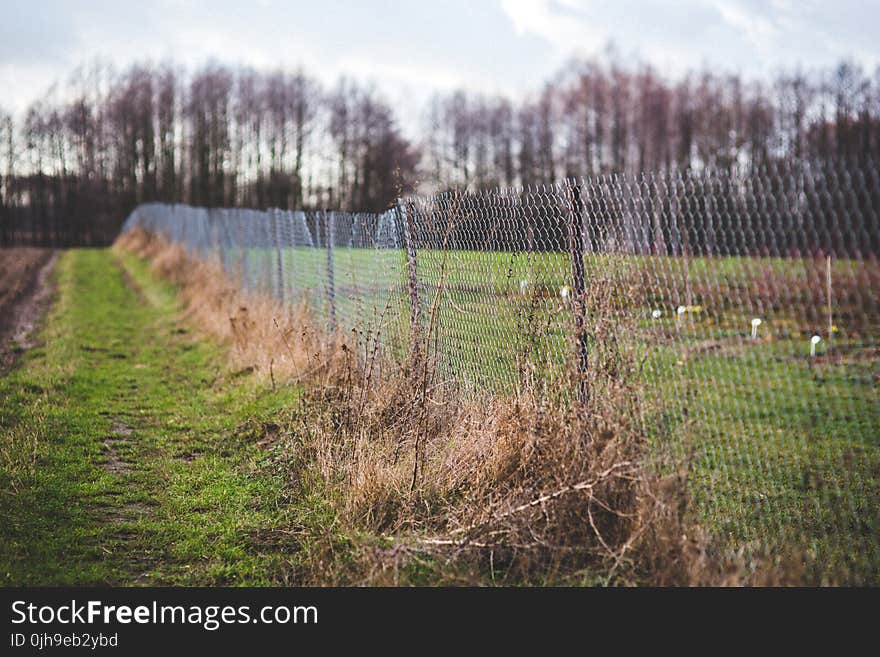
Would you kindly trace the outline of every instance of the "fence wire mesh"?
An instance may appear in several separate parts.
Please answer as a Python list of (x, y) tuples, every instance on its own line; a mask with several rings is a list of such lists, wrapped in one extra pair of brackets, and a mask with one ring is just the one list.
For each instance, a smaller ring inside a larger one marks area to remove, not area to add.
[(377, 335), (389, 355), (404, 358), (420, 334), (430, 333), (432, 354), (443, 376), (471, 395), (512, 393), (535, 384), (547, 388), (577, 385), (571, 394), (590, 395), (591, 369), (613, 367), (602, 359), (607, 343), (635, 358), (643, 402), (640, 422), (648, 442), (669, 446), (690, 465), (693, 506), (701, 525), (732, 552), (773, 554), (776, 549), (797, 544), (805, 568), (822, 581), (880, 582), (880, 218), (880, 179), (874, 162), (781, 163), (772, 167), (573, 179), (553, 186), (409, 198), (384, 214), (195, 208), (147, 204), (134, 210), (123, 230), (138, 226), (184, 246), (194, 255), (216, 261), (246, 289), (307, 306), (326, 327), (349, 335), (363, 348), (366, 334)]

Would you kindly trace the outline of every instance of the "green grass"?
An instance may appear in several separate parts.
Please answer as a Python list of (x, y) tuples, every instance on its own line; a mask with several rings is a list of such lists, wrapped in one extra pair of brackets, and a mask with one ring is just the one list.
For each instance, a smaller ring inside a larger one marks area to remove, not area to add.
[[(228, 373), (223, 350), (189, 334), (172, 287), (153, 279), (142, 262), (126, 257), (121, 268), (109, 251), (66, 252), (57, 269), (58, 298), (43, 333), (43, 346), (26, 354), (20, 367), (0, 379), (0, 581), (7, 584), (264, 584), (315, 580), (314, 565), (343, 571), (359, 545), (381, 539), (344, 534), (319, 484), (301, 480), (291, 487), (294, 453), (284, 444), (265, 449), (255, 444), (300, 398), (295, 386), (270, 390), (247, 372)], [(841, 308), (841, 318), (863, 316), (864, 321), (841, 322), (831, 355), (824, 341), (814, 362), (808, 356), (807, 338), (823, 326), (804, 307), (816, 273), (784, 259), (695, 259), (689, 265), (702, 311), (687, 314), (679, 326), (668, 310), (660, 320), (649, 320), (651, 298), (622, 296), (615, 302), (635, 320), (625, 344), (640, 356), (645, 413), (641, 420), (650, 440), (692, 460), (691, 490), (697, 520), (727, 549), (747, 555), (778, 553), (795, 543), (804, 550), (808, 581), (880, 582), (880, 360), (870, 284), (862, 290), (867, 306)], [(568, 361), (571, 310), (553, 291), (565, 284), (566, 260), (560, 255), (452, 252), (446, 257), (446, 295), (438, 313), (442, 372), (479, 388), (509, 389), (517, 384), (519, 359), (529, 357), (552, 373)], [(404, 347), (409, 328), (403, 253), (338, 248), (334, 255), (337, 316), (343, 327), (370, 327), (382, 317), (385, 339)], [(594, 284), (613, 285), (615, 280), (654, 280), (667, 310), (683, 292), (680, 259), (587, 260), (587, 273)], [(284, 251), (287, 295), (309, 296), (319, 313), (326, 312), (326, 252), (317, 248)], [(794, 306), (764, 306), (760, 340), (747, 338), (751, 296), (767, 271), (776, 271), (793, 291)], [(255, 288), (277, 285), (275, 254), (253, 250), (246, 269)], [(853, 301), (847, 282), (874, 281), (854, 262), (834, 263), (835, 287), (846, 304)], [(440, 253), (426, 251), (419, 259), (425, 313), (431, 288), (439, 283)], [(402, 581), (431, 584), (455, 576), (429, 560), (417, 562)], [(124, 440), (107, 440), (122, 427), (131, 432)], [(127, 285), (121, 269), (127, 270), (140, 292)], [(528, 295), (519, 290), (523, 278), (531, 282)]]
[[(761, 334), (789, 340), (792, 353), (803, 353), (804, 343), (814, 333), (824, 334), (827, 323), (824, 259), (765, 257), (674, 257), (589, 254), (584, 258), (587, 290), (611, 285), (619, 290), (613, 302), (638, 323), (646, 342), (653, 343), (658, 332), (668, 341), (695, 343), (710, 339), (738, 340), (749, 334), (752, 317), (762, 318)], [(514, 387), (523, 354), (522, 335), (529, 334), (528, 350), (559, 366), (569, 357), (570, 307), (559, 291), (572, 284), (569, 256), (560, 252), (451, 251), (419, 250), (416, 256), (422, 317), (428, 317), (437, 287), (443, 281), (443, 299), (437, 314), (443, 366), (449, 374), (476, 386)], [(404, 250), (334, 247), (333, 252), (333, 300), (336, 323), (347, 333), (381, 325), (387, 342), (400, 351), (409, 334), (408, 266)], [(285, 248), (279, 253), (272, 249), (250, 249), (229, 253), (226, 263), (250, 288), (308, 302), (319, 319), (330, 323), (330, 283), (327, 248)], [(836, 339), (876, 343), (880, 328), (880, 300), (874, 290), (880, 289), (880, 269), (875, 262), (842, 259), (832, 261)], [(682, 317), (686, 331), (677, 330), (676, 308), (683, 305), (698, 308)], [(663, 312), (659, 320), (650, 319), (654, 309)]]
[(880, 408), (872, 373), (880, 367), (876, 354), (855, 345), (838, 345), (849, 355), (820, 361), (811, 367), (806, 357), (790, 357), (787, 344), (770, 343), (744, 351), (690, 358), (686, 362), (668, 357), (648, 378), (645, 426), (654, 439), (671, 445), (681, 458), (693, 457), (691, 492), (700, 524), (732, 551), (769, 556), (792, 548), (802, 551), (808, 582), (880, 583)]
[[(625, 329), (620, 341), (641, 360), (640, 386), (646, 395), (644, 429), (653, 441), (671, 446), (680, 458), (693, 459), (692, 490), (699, 522), (733, 552), (768, 553), (795, 544), (805, 552), (810, 581), (880, 582), (880, 276), (876, 261), (834, 260), (831, 267), (835, 331), (833, 351), (828, 350), (825, 259), (765, 257), (676, 258), (672, 257), (589, 255), (584, 259), (587, 287), (609, 286), (616, 291), (610, 300)], [(423, 317), (429, 313), (433, 294), (443, 275), (443, 298), (437, 313), (437, 351), (442, 374), (475, 389), (512, 390), (519, 384), (521, 363), (531, 359), (550, 378), (570, 362), (571, 308), (558, 291), (570, 283), (570, 263), (566, 254), (419, 250), (418, 269)], [(386, 305), (385, 334), (392, 346), (404, 343), (408, 334), (407, 265), (403, 251), (338, 248), (333, 249), (337, 316), (344, 327), (362, 327)], [(307, 298), (321, 317), (328, 314), (327, 250), (301, 248), (282, 251), (283, 269), (298, 298)], [(261, 279), (277, 282), (276, 252), (252, 250), (247, 266), (256, 287)], [(815, 362), (809, 359), (809, 337), (823, 335)], [(754, 316), (762, 319), (758, 341), (748, 338)], [(700, 307), (676, 318), (679, 304)], [(598, 312), (588, 307), (588, 332)], [(650, 319), (654, 308), (663, 311), (659, 319)], [(603, 348), (593, 340), (591, 355)]]
[(65, 253), (57, 267), (57, 300), (42, 334), (44, 346), (27, 353), (18, 368), (0, 379), (0, 582), (5, 585), (66, 584), (269, 584), (287, 580), (301, 570), (301, 544), (316, 521), (326, 534), (333, 518), (314, 519), (312, 504), (289, 502), (288, 472), (276, 465), (279, 446), (261, 449), (256, 442), (265, 435), (264, 424), (298, 399), (298, 388), (286, 387), (273, 391), (256, 383), (250, 373), (226, 373), (221, 349), (193, 337), (182, 323), (173, 288), (151, 278), (142, 262), (126, 258), (125, 267), (141, 292), (127, 285), (111, 251), (77, 250)]

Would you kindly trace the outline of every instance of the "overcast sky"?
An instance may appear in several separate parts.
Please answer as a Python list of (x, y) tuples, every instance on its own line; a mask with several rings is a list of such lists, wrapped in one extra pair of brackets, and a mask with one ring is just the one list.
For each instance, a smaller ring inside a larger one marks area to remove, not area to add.
[(191, 66), (211, 59), (268, 68), (300, 66), (329, 84), (341, 73), (376, 82), (407, 120), (432, 89), (466, 88), (520, 94), (536, 88), (571, 56), (597, 54), (612, 40), (622, 54), (640, 56), (668, 74), (709, 64), (755, 77), (798, 65), (808, 68), (827, 66), (846, 56), (871, 70), (880, 63), (880, 0), (300, 0), (142, 0), (136, 3), (123, 0), (0, 0), (0, 105), (18, 111), (55, 80), (63, 79), (77, 65), (100, 56), (120, 65), (139, 59), (172, 60)]

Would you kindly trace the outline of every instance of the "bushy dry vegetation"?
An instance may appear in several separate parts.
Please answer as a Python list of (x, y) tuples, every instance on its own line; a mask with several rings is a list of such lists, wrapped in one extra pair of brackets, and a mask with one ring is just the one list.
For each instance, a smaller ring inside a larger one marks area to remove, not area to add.
[[(305, 580), (315, 583), (398, 583), (410, 577), (415, 563), (435, 570), (432, 581), (561, 583), (592, 582), (686, 584), (722, 581), (721, 567), (709, 561), (697, 527), (689, 526), (685, 469), (648, 446), (641, 428), (642, 404), (632, 363), (612, 339), (591, 368), (587, 401), (577, 402), (532, 383), (510, 397), (490, 396), (475, 400), (439, 378), (431, 354), (431, 317), (413, 355), (402, 364), (386, 357), (372, 332), (364, 331), (358, 341), (316, 330), (306, 309), (286, 309), (267, 297), (247, 296), (225, 277), (218, 265), (190, 259), (184, 250), (136, 229), (121, 237), (117, 247), (152, 261), (154, 272), (176, 283), (193, 324), (213, 338), (229, 343), (233, 368), (253, 368), (273, 384), (295, 380), (305, 387), (304, 401), (273, 429), (284, 436), (284, 459), (293, 491), (306, 495), (318, 490), (351, 535), (365, 536), (355, 564), (333, 564), (332, 554), (320, 552)], [(612, 313), (591, 313), (592, 334), (613, 333)]]

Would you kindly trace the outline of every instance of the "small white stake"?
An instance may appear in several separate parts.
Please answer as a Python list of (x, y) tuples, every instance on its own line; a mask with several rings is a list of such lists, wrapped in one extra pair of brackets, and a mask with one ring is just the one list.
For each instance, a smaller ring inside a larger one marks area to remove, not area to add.
[(654, 309), (656, 310), (653, 310), (651, 315), (654, 320), (659, 319), (662, 315), (662, 311), (658, 309)]
[(562, 298), (564, 299), (568, 298), (570, 291), (568, 286), (566, 285), (561, 288), (559, 293)]
[(520, 283), (520, 288), (521, 294), (526, 294), (528, 287), (528, 282), (526, 279), (522, 279)]
[(810, 356), (815, 358), (816, 352), (816, 346), (821, 342), (822, 338), (818, 335), (814, 335), (811, 339), (810, 344)]
[(752, 331), (751, 334), (752, 339), (757, 339), (757, 331), (762, 322), (761, 318), (754, 318), (751, 322)]

